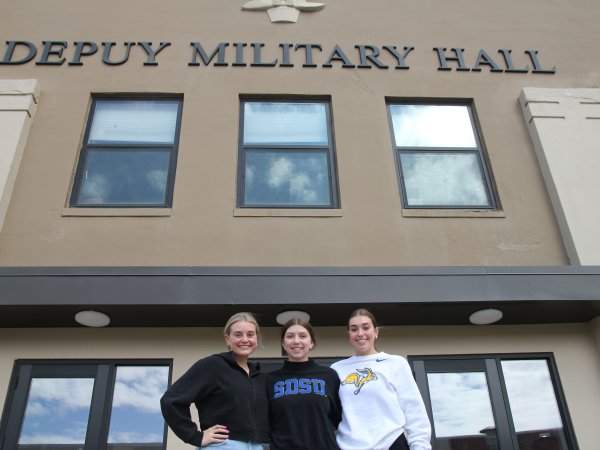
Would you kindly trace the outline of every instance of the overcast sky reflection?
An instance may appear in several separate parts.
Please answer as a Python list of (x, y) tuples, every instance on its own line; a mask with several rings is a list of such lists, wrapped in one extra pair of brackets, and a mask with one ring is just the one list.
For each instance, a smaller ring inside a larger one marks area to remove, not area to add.
[(486, 376), (484, 372), (463, 372), (461, 373), (431, 373), (427, 374), (432, 405), (435, 433), (437, 437), (444, 437), (478, 435), (483, 428), (495, 425), (488, 390)]
[[(437, 437), (467, 436), (481, 435), (480, 431), (489, 427), (495, 427), (485, 372), (460, 372), (458, 373), (428, 373), (427, 376), (432, 404), (435, 432)], [(502, 360), (501, 365), (506, 386), (512, 419), (517, 432), (552, 430), (563, 428), (547, 362), (541, 359), (539, 360)]]
[(464, 205), (485, 207), (490, 205), (481, 172), (477, 155), (470, 153), (418, 153), (405, 153), (401, 154), (402, 169), (408, 204), (412, 206), (426, 205), (447, 206), (455, 206)]
[(476, 142), (467, 105), (390, 105), (393, 126), (396, 145), (402, 147), (451, 147), (476, 148)]
[(519, 432), (523, 431), (542, 430), (562, 428), (562, 423), (546, 360), (505, 360), (501, 363), (516, 431)]

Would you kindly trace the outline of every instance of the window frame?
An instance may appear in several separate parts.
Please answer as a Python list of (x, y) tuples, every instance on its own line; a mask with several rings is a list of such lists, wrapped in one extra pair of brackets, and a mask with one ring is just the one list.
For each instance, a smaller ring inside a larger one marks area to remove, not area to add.
[[(69, 202), (69, 208), (171, 208), (172, 206), (177, 162), (183, 109), (183, 95), (147, 94), (112, 95), (98, 94), (93, 94), (90, 106), (83, 139), (80, 150)], [(169, 150), (169, 166), (166, 180), (164, 201), (160, 203), (87, 203), (79, 202), (79, 198), (83, 184), (83, 177), (89, 152), (94, 149), (109, 151), (121, 150), (132, 151), (164, 151)], [(101, 101), (178, 101), (174, 136), (172, 144), (145, 142), (128, 142), (116, 141), (108, 143), (90, 144), (89, 139), (97, 105)]]
[[(501, 209), (492, 172), (474, 102), (472, 99), (434, 99), (412, 98), (391, 98), (386, 98), (386, 107), (392, 147), (402, 205), (403, 210), (464, 210), (495, 211)], [(485, 188), (489, 202), (489, 206), (475, 205), (447, 205), (441, 204), (409, 205), (401, 159), (401, 154), (418, 154), (420, 153), (447, 154), (469, 154), (476, 155), (482, 179), (482, 183)], [(425, 147), (397, 146), (391, 108), (394, 105), (457, 106), (463, 106), (467, 108), (476, 146), (475, 148), (452, 147)]]
[[(94, 378), (92, 397), (90, 401), (90, 410), (85, 442), (84, 446), (86, 450), (103, 450), (107, 448), (117, 368), (121, 366), (133, 367), (138, 366), (157, 366), (168, 367), (167, 387), (171, 385), (173, 369), (173, 359), (129, 359), (93, 360), (89, 359), (73, 360), (34, 360), (15, 360), (8, 388), (0, 423), (0, 450), (16, 448), (19, 439), (25, 416), (31, 380), (36, 377), (65, 378), (85, 377)], [(167, 425), (163, 420), (163, 438), (161, 449), (165, 450), (167, 442)]]
[(483, 354), (407, 356), (408, 360), (418, 387), (422, 395), (432, 428), (432, 445), (435, 450), (435, 431), (430, 392), (427, 377), (427, 373), (443, 373), (453, 369), (457, 372), (469, 370), (480, 370), (485, 372), (493, 415), (496, 423), (499, 450), (518, 450), (519, 447), (502, 367), (502, 361), (527, 360), (542, 360), (547, 363), (549, 374), (556, 400), (556, 404), (561, 418), (563, 431), (568, 450), (579, 450), (573, 426), (553, 353), (510, 353), (508, 354)]
[[(337, 166), (333, 126), (332, 106), (330, 97), (302, 97), (298, 98), (293, 96), (277, 97), (271, 97), (241, 96), (240, 101), (238, 148), (238, 167), (237, 172), (236, 207), (243, 209), (294, 209), (298, 210), (307, 209), (339, 209), (340, 207), (337, 173)], [(300, 153), (310, 152), (327, 153), (329, 192), (329, 204), (325, 205), (301, 204), (297, 205), (268, 203), (254, 204), (246, 204), (245, 197), (246, 151), (259, 151), (267, 153), (281, 152)], [(328, 141), (327, 145), (267, 144), (244, 144), (245, 108), (245, 103), (317, 103), (325, 105), (325, 109)]]

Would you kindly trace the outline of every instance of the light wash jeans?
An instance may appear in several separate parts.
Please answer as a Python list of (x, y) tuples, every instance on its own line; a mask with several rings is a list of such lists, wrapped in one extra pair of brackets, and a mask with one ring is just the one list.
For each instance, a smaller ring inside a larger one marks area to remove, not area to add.
[(197, 450), (208, 449), (231, 450), (259, 450), (268, 449), (267, 444), (262, 444), (228, 439), (222, 443), (213, 443), (208, 445), (204, 447), (197, 447)]

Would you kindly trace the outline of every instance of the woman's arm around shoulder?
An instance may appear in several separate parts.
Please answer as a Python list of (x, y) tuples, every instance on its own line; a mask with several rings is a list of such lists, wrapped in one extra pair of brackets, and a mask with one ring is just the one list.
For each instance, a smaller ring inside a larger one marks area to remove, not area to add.
[(396, 390), (399, 404), (405, 414), (406, 420), (405, 429), (409, 445), (411, 450), (431, 450), (431, 426), (421, 394), (414, 379), (410, 365), (404, 357), (393, 355), (396, 361), (398, 374), (396, 378), (398, 385)]
[(329, 367), (328, 372), (329, 378), (327, 382), (329, 385), (329, 394), (332, 404), (332, 414), (331, 419), (336, 429), (337, 428), (342, 418), (342, 408), (341, 401), (339, 395), (340, 382), (338, 373), (333, 369)]

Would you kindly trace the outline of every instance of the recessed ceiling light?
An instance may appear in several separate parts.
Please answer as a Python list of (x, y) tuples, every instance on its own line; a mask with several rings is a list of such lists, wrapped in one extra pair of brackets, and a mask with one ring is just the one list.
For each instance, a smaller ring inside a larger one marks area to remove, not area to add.
[(91, 310), (87, 310), (85, 311), (80, 311), (75, 315), (75, 319), (79, 324), (90, 327), (103, 327), (107, 326), (110, 322), (110, 317), (103, 313), (97, 311)]
[(481, 325), (485, 325), (494, 323), (500, 320), (503, 316), (503, 312), (497, 309), (489, 308), (474, 312), (469, 316), (469, 320), (472, 324)]
[(292, 310), (287, 310), (289, 311), (284, 311), (276, 315), (276, 322), (281, 325), (285, 325), (289, 320), (294, 319), (300, 319), (308, 322), (310, 319), (310, 315), (304, 311)]

